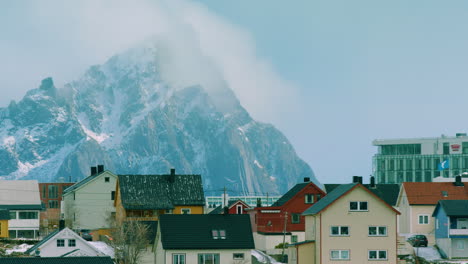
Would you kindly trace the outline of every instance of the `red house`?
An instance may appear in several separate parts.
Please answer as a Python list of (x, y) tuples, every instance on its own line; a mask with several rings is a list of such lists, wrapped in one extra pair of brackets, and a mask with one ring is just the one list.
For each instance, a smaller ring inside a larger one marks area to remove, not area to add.
[[(230, 200), (227, 206), (229, 215), (230, 214), (247, 214), (247, 213), (246, 209), (250, 209), (251, 207), (243, 201), (239, 199), (237, 200)], [(224, 214), (224, 209), (221, 207), (223, 206), (219, 206), (212, 211), (208, 214)]]
[(62, 199), (62, 194), (63, 190), (76, 183), (39, 183), (40, 197), (42, 203), (45, 210), (41, 211), (40, 218), (41, 234), (48, 234), (52, 230), (54, 230), (58, 227), (60, 218), (60, 206)]
[(249, 211), (256, 245), (259, 249), (268, 251), (284, 241), (289, 243), (293, 243), (305, 240), (305, 220), (302, 213), (327, 194), (324, 191), (312, 182), (310, 182), (310, 178), (304, 178), (304, 182), (297, 184), (285, 194), (276, 202), (272, 206), (266, 207), (257, 207)]

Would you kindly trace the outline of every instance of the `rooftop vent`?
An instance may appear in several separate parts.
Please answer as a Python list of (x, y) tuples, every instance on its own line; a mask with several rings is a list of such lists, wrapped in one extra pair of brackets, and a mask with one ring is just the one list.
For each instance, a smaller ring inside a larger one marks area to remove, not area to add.
[(99, 174), (103, 172), (104, 172), (104, 165), (98, 165), (97, 168), (97, 173)]
[(370, 188), (376, 188), (375, 179), (374, 175), (373, 177), (372, 175), (370, 178)]
[(308, 177), (304, 177), (304, 182), (310, 182), (310, 178)]
[(91, 172), (90, 176), (92, 176), (96, 174), (97, 172), (97, 167), (93, 166), (92, 168), (91, 166)]
[(463, 187), (464, 185), (464, 183), (462, 181), (461, 176), (456, 176), (455, 179), (454, 185), (457, 186), (459, 186)]
[(362, 184), (362, 177), (360, 176), (353, 176), (353, 180), (352, 183), (358, 183)]

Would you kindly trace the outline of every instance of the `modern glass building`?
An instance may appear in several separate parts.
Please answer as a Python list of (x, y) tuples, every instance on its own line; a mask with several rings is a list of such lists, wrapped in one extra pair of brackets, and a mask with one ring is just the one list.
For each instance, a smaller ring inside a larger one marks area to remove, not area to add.
[(373, 173), (378, 183), (424, 182), (431, 182), (433, 178), (440, 177), (451, 178), (468, 171), (468, 137), (466, 133), (457, 133), (455, 137), (448, 137), (443, 135), (437, 138), (394, 139), (378, 139), (373, 141), (373, 145), (378, 147), (378, 153), (373, 156)]
[[(220, 205), (226, 206), (225, 205), (231, 200), (237, 200), (239, 199), (243, 201), (247, 204), (252, 207), (256, 207), (257, 203), (257, 199), (260, 198), (262, 206), (270, 206), (280, 198), (282, 196), (232, 196), (226, 195), (225, 199), (223, 195), (219, 196), (207, 196), (205, 197), (206, 201), (206, 206), (209, 208), (215, 208)], [(224, 204), (224, 201), (226, 201), (226, 204)]]

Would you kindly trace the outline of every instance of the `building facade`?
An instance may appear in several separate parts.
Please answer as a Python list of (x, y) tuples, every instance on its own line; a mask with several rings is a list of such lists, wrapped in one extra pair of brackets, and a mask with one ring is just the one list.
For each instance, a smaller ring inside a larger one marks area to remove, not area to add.
[(39, 183), (40, 198), (45, 210), (40, 212), (40, 219), (41, 233), (46, 234), (55, 229), (58, 228), (60, 217), (60, 206), (62, 199), (63, 190), (64, 190), (75, 183)]
[(373, 156), (373, 173), (379, 183), (423, 182), (432, 182), (434, 178), (438, 177), (451, 178), (468, 171), (468, 137), (466, 133), (457, 133), (455, 137), (448, 137), (443, 135), (437, 138), (392, 139), (378, 139), (373, 141), (373, 145), (378, 147), (378, 153)]

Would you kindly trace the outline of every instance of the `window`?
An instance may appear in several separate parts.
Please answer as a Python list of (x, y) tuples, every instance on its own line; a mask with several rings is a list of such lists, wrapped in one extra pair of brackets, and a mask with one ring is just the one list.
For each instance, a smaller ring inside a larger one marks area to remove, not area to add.
[(115, 191), (111, 191), (111, 200), (115, 200)]
[(305, 197), (305, 202), (306, 204), (310, 204), (314, 203), (314, 195), (312, 194), (306, 194)]
[(385, 250), (369, 250), (368, 253), (368, 259), (371, 260), (387, 260), (387, 251)]
[(48, 196), (49, 200), (50, 198), (54, 199), (52, 198), (58, 198), (58, 187), (55, 185), (48, 185)]
[(17, 215), (16, 211), (11, 211), (9, 212), (10, 216), (10, 219), (17, 219)]
[(349, 250), (331, 250), (330, 253), (330, 259), (333, 260), (348, 260), (350, 259), (349, 254)]
[(418, 224), (429, 224), (429, 215), (418, 215)]
[(300, 214), (296, 214), (294, 213), (292, 214), (291, 215), (291, 223), (295, 224), (300, 223)]
[(347, 226), (331, 226), (330, 231), (330, 235), (333, 236), (349, 236), (349, 227)]
[(224, 230), (212, 230), (212, 233), (213, 239), (225, 239), (226, 237), (226, 231)]
[(319, 194), (316, 195), (317, 200), (318, 202), (321, 198), (321, 195)]
[(191, 209), (189, 208), (182, 208), (181, 210), (182, 214), (191, 214)]
[(448, 142), (444, 142), (443, 145), (443, 154), (446, 155), (450, 154), (450, 149), (449, 144)]
[(171, 209), (166, 209), (165, 212), (165, 214), (173, 214), (173, 210)]
[(76, 240), (74, 239), (69, 239), (68, 242), (68, 247), (76, 247)]
[(387, 236), (387, 227), (385, 226), (369, 226), (368, 231), (368, 235), (371, 236)]
[(65, 240), (63, 239), (57, 239), (56, 243), (57, 241), (57, 247), (64, 247), (65, 245)]
[(57, 200), (49, 200), (48, 203), (48, 207), (51, 208), (59, 208), (59, 204)]
[(19, 219), (38, 219), (38, 213), (36, 212), (19, 212)]
[(298, 236), (296, 235), (292, 235), (291, 238), (291, 243), (297, 243), (298, 241)]
[(183, 254), (178, 253), (171, 255), (173, 256), (173, 260), (172, 264), (185, 264), (185, 256), (187, 255)]
[(110, 177), (106, 177), (104, 178), (105, 182), (109, 182), (110, 181)]
[(47, 187), (44, 183), (42, 186), (42, 198), (46, 198), (46, 196), (47, 190), (46, 192), (47, 188)]
[(358, 202), (354, 201), (350, 202), (350, 211), (366, 211), (368, 210), (368, 206), (367, 202), (363, 201)]
[(236, 260), (243, 260), (244, 258), (244, 253), (233, 253), (233, 259)]
[(198, 254), (198, 264), (220, 264), (220, 255), (218, 254), (209, 253), (207, 254)]

